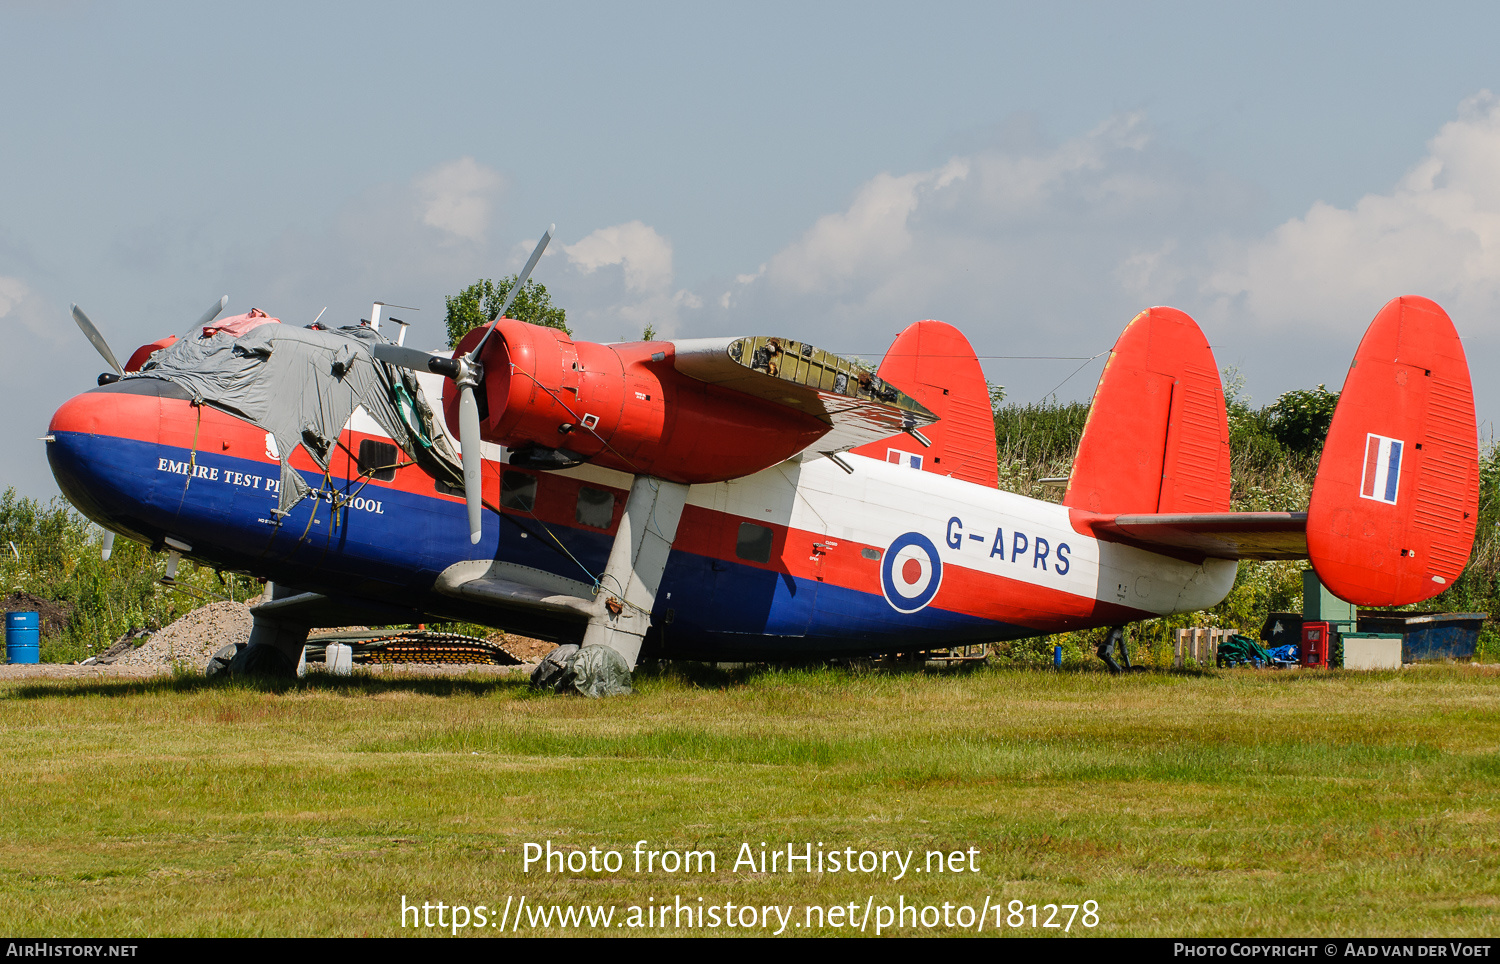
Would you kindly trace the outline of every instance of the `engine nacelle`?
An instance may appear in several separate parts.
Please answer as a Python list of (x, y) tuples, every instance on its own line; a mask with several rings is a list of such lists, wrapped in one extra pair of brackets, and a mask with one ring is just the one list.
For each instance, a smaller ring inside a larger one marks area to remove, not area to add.
[[(513, 449), (512, 462), (544, 468), (584, 462), (688, 484), (714, 482), (742, 477), (775, 465), (806, 448), (829, 431), (829, 424), (818, 417), (684, 375), (674, 367), (675, 345), (663, 341), (606, 345), (575, 341), (559, 330), (502, 318), (479, 359), (485, 371), (479, 394), (482, 438)], [(444, 416), (456, 433), (458, 391), (450, 380), (444, 388)], [(482, 328), (470, 332), (459, 344), (456, 355), (470, 352), (487, 330)]]
[(169, 347), (178, 340), (176, 335), (169, 335), (163, 338), (138, 348), (132, 355), (123, 368), (128, 373), (140, 371), (156, 352)]

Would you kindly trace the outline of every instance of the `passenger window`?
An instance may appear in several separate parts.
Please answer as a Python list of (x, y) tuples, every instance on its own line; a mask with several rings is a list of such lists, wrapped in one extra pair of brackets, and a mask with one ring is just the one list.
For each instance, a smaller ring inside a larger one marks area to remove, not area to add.
[(753, 562), (766, 563), (770, 561), (773, 543), (773, 529), (751, 523), (742, 523), (739, 528), (736, 549), (736, 554), (738, 558)]
[(392, 444), (366, 439), (361, 441), (358, 456), (358, 466), (362, 474), (379, 481), (390, 481), (394, 479), (396, 468), (400, 461), (398, 448)]
[(582, 486), (579, 491), (576, 509), (576, 520), (581, 524), (602, 529), (608, 529), (612, 520), (615, 498), (613, 492)]
[(528, 512), (533, 510), (537, 485), (536, 477), (527, 473), (507, 470), (502, 475), (500, 502), (503, 507)]

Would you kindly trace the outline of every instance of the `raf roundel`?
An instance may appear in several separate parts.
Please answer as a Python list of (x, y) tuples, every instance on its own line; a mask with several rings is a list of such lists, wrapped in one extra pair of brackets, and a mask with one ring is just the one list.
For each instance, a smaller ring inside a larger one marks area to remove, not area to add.
[(909, 532), (895, 538), (884, 554), (881, 570), (883, 592), (890, 605), (899, 612), (913, 613), (927, 606), (936, 595), (942, 579), (942, 564), (935, 546), (927, 537), (915, 532)]

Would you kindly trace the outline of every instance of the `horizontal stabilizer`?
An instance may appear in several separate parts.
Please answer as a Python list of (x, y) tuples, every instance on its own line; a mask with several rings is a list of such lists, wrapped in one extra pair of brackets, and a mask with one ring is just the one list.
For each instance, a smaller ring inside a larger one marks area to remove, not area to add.
[(1207, 558), (1269, 560), (1299, 559), (1307, 556), (1307, 513), (1249, 512), (1245, 513), (1159, 514), (1122, 515), (1084, 523), (1097, 538), (1158, 552), (1179, 552)]

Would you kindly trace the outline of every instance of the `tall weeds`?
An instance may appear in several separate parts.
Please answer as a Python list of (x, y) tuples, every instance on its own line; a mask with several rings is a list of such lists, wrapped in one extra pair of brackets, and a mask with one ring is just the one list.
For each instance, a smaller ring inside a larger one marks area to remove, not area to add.
[(218, 572), (183, 561), (173, 586), (162, 585), (166, 556), (123, 538), (116, 541), (110, 561), (102, 560), (102, 532), (59, 497), (47, 503), (19, 496), (9, 488), (0, 498), (0, 595), (10, 600), (7, 609), (30, 608), (26, 596), (57, 604), (53, 609), (61, 617), (62, 627), (44, 625), (41, 650), (44, 662), (70, 662), (100, 652), (128, 631), (160, 628), (195, 607), (223, 597), (244, 601), (260, 592), (259, 583), (248, 577)]

